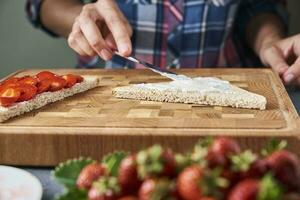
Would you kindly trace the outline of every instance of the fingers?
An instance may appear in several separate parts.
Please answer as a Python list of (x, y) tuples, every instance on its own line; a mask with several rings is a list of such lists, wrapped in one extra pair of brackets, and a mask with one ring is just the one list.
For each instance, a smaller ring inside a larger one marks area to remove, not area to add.
[(297, 58), (297, 59), (291, 67), (283, 74), (283, 78), (286, 84), (290, 84), (291, 83), (296, 79), (298, 78), (296, 77), (300, 77), (300, 57)]
[(83, 56), (94, 56), (96, 53), (93, 49), (89, 44), (87, 40), (83, 35), (77, 22), (75, 22), (73, 26), (73, 28), (71, 34), (69, 35), (68, 42), (71, 48), (72, 48), (78, 53)]
[(289, 67), (285, 60), (284, 56), (280, 49), (278, 47), (274, 46), (272, 47), (271, 47), (266, 50), (265, 49), (264, 58), (264, 62), (268, 64), (273, 69), (281, 75), (285, 73), (288, 69)]
[(104, 60), (108, 60), (111, 59), (112, 55), (102, 36), (98, 27), (88, 13), (83, 13), (81, 17), (79, 19), (80, 28), (83, 34), (87, 40), (90, 45), (97, 54), (101, 56)]
[[(125, 56), (129, 56), (131, 53), (132, 49), (130, 37), (131, 37), (131, 29), (128, 23), (122, 15), (121, 12), (114, 3), (104, 5), (99, 11), (103, 17), (105, 21), (107, 26), (111, 32), (118, 49), (119, 53), (120, 53)], [(100, 9), (100, 6), (97, 8)]]

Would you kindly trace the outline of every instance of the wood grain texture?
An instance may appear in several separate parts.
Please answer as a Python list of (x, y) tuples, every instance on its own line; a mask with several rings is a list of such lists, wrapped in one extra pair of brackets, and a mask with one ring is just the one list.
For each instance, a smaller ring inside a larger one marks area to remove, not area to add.
[[(0, 164), (31, 165), (50, 166), (66, 159), (81, 156), (90, 156), (99, 159), (104, 153), (121, 149), (132, 151), (156, 143), (162, 144), (180, 151), (186, 150), (200, 138), (209, 135), (228, 135), (238, 138), (245, 147), (250, 147), (257, 151), (270, 137), (278, 137), (287, 139), (290, 143), (289, 148), (295, 151), (300, 144), (299, 122), (297, 113), (278, 76), (268, 69), (189, 69), (177, 71), (190, 76), (214, 76), (229, 81), (233, 84), (252, 92), (263, 95), (268, 99), (266, 111), (243, 109), (238, 109), (226, 107), (211, 107), (198, 105), (155, 102), (119, 99), (112, 96), (112, 88), (119, 86), (124, 86), (130, 84), (169, 81), (169, 80), (148, 70), (53, 70), (60, 74), (72, 73), (84, 75), (98, 75), (100, 80), (99, 87), (77, 95), (8, 121), (0, 125)], [(19, 76), (34, 74), (39, 70), (25, 70), (13, 74)]]

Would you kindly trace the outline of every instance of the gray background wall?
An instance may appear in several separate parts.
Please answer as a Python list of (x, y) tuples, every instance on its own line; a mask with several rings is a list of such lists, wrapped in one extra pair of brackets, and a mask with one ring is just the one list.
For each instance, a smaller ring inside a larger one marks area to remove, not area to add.
[[(25, 17), (24, 6), (25, 1), (15, 0), (0, 0), (0, 78), (18, 69), (27, 68), (41, 68), (70, 67), (74, 66), (76, 61), (73, 51), (69, 49), (64, 39), (53, 39), (37, 29), (32, 28)], [(290, 27), (291, 34), (300, 33), (300, 26), (299, 22), (300, 16), (300, 0), (288, 0), (291, 17), (290, 21), (291, 29)]]

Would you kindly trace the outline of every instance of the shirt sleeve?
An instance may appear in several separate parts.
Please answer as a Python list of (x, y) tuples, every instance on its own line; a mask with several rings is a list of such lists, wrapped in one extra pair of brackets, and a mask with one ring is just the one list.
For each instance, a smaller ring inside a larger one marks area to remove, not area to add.
[(236, 26), (239, 37), (243, 40), (245, 40), (246, 36), (246, 28), (250, 20), (256, 15), (266, 13), (271, 13), (277, 15), (283, 22), (285, 29), (286, 34), (288, 30), (288, 22), (289, 18), (288, 13), (286, 9), (286, 1), (284, 0), (243, 0), (239, 8), (237, 15)]
[(41, 29), (50, 35), (54, 37), (58, 37), (58, 35), (48, 29), (41, 23), (40, 16), (40, 9), (43, 2), (43, 0), (27, 0), (26, 2), (26, 6), (25, 8), (27, 16), (28, 19), (35, 28), (39, 28)]

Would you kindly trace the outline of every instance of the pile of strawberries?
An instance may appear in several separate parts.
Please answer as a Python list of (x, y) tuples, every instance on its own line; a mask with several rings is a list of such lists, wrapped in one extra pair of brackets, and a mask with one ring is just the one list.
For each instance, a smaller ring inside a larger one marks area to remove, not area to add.
[(77, 75), (69, 74), (62, 76), (53, 73), (48, 71), (42, 71), (34, 76), (14, 77), (7, 79), (0, 83), (0, 106), (8, 107), (12, 105), (17, 102), (27, 101), (33, 98), (38, 94), (45, 92), (51, 91), (51, 92), (60, 90), (64, 88), (69, 88), (78, 83), (82, 82), (83, 78)]
[(76, 184), (78, 189), (88, 191), (88, 200), (185, 200), (274, 200), (289, 199), (300, 200), (300, 163), (297, 157), (292, 153), (279, 147), (281, 143), (278, 143), (277, 147), (268, 148), (263, 151), (263, 156), (259, 157), (249, 150), (242, 151), (239, 145), (234, 139), (223, 138), (209, 139), (203, 140), (196, 145), (193, 150), (185, 154), (176, 154), (168, 149), (164, 149), (160, 146), (156, 145), (144, 150), (130, 154), (123, 158), (119, 164), (117, 176), (112, 176), (108, 171), (104, 164), (95, 162), (88, 165), (83, 168), (78, 176)]

